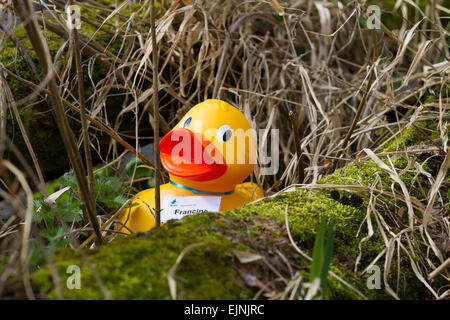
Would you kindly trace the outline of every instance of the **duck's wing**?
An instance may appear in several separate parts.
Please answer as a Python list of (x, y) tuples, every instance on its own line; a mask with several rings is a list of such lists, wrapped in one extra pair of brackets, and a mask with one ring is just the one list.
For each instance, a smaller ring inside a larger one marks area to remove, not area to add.
[(139, 232), (143, 232), (147, 231), (151, 229), (155, 226), (155, 216), (154, 211), (155, 205), (154, 188), (151, 188), (138, 193), (133, 198), (131, 202), (132, 206), (127, 208), (123, 208), (118, 217), (120, 223), (117, 229), (121, 232), (127, 233), (127, 234)]
[(236, 191), (237, 189), (240, 191), (245, 193), (251, 200), (249, 201), (252, 201), (261, 198), (265, 196), (264, 192), (256, 183), (250, 182), (245, 182), (236, 186)]

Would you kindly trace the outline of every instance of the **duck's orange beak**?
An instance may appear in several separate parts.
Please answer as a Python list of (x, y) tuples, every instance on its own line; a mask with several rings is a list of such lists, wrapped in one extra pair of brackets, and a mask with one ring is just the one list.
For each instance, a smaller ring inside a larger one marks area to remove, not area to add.
[(205, 138), (202, 134), (196, 133), (184, 128), (178, 128), (171, 131), (163, 137), (159, 144), (162, 164), (166, 171), (175, 176), (184, 178), (195, 181), (209, 181), (220, 177), (227, 171), (227, 166), (221, 152), (216, 148), (212, 142)]

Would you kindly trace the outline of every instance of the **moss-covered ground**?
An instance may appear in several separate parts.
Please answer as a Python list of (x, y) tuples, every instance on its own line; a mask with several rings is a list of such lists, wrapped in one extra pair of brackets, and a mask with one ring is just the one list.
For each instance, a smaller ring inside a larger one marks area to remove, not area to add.
[[(383, 289), (373, 290), (367, 288), (366, 281), (369, 275), (360, 273), (386, 247), (378, 225), (374, 220), (374, 234), (369, 241), (360, 243), (362, 238), (368, 234), (365, 219), (370, 196), (370, 192), (360, 187), (370, 187), (379, 194), (375, 203), (384, 220), (395, 233), (408, 225), (408, 214), (396, 214), (405, 210), (403, 201), (394, 201), (385, 194), (401, 191), (386, 172), (367, 160), (353, 162), (319, 181), (320, 184), (336, 184), (342, 187), (286, 192), (231, 211), (199, 214), (168, 223), (160, 228), (147, 233), (116, 240), (100, 248), (86, 253), (114, 299), (170, 299), (168, 272), (187, 245), (204, 242), (221, 246), (219, 248), (209, 245), (192, 250), (185, 255), (176, 273), (177, 287), (177, 297), (185, 299), (251, 299), (262, 286), (277, 278), (276, 271), (287, 279), (293, 269), (307, 278), (309, 263), (296, 252), (288, 239), (285, 224), (285, 213), (288, 209), (288, 221), (293, 238), (299, 247), (310, 255), (321, 217), (334, 220), (336, 233), (331, 270), (371, 299), (387, 299), (391, 298)], [(85, 261), (79, 254), (69, 248), (56, 254), (55, 263), (64, 283), (67, 277), (66, 268), (73, 264), (81, 266), (81, 290), (64, 290), (65, 299), (102, 299), (104, 296)], [(401, 298), (428, 298), (426, 290), (415, 277), (406, 258), (402, 257), (392, 265), (392, 269), (387, 281)], [(418, 187), (428, 188), (427, 181), (406, 168), (409, 162), (400, 155), (380, 158), (388, 165), (392, 163), (413, 196), (420, 200), (425, 197)], [(42, 297), (57, 298), (57, 293), (53, 284), (50, 269), (45, 266), (33, 274), (33, 281)], [(363, 298), (333, 277), (329, 277), (329, 289), (327, 297), (331, 299), (358, 299)], [(234, 249), (261, 254), (265, 259), (241, 265), (229, 249)], [(427, 138), (413, 126), (403, 132), (404, 142), (412, 146)], [(283, 290), (283, 284), (273, 283), (267, 287), (272, 290)], [(402, 149), (397, 140), (388, 145), (386, 149)], [(355, 263), (361, 251), (361, 258), (355, 273)], [(417, 158), (409, 157), (409, 161), (422, 161)], [(383, 259), (376, 263), (383, 269)]]

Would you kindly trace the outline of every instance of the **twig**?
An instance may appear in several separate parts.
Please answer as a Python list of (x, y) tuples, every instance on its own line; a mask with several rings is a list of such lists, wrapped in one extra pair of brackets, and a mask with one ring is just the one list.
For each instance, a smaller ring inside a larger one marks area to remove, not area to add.
[[(119, 210), (110, 217), (102, 226), (100, 230), (103, 231), (115, 220), (125, 206), (128, 202), (128, 201), (124, 203)], [(80, 248), (84, 248), (86, 246), (94, 239), (94, 235), (92, 233), (80, 246)]]
[(298, 126), (297, 121), (295, 115), (292, 111), (289, 111), (289, 116), (291, 123), (294, 135), (294, 142), (296, 150), (297, 164), (298, 183), (303, 183), (305, 177), (304, 170), (303, 157), (301, 147), (300, 139), (298, 131)]
[(10, 162), (4, 159), (1, 165), (4, 166), (14, 174), (17, 178), (25, 192), (27, 201), (26, 210), (24, 217), (23, 231), (22, 236), (22, 246), (20, 254), (20, 259), (22, 267), (23, 274), (22, 275), (25, 291), (29, 299), (34, 300), (35, 298), (31, 285), (30, 274), (30, 261), (28, 253), (29, 247), (29, 240), (31, 232), (32, 219), (33, 211), (33, 198), (31, 189), (27, 182), (25, 177), (21, 171)]
[(158, 52), (156, 40), (155, 19), (155, 7), (154, 0), (151, 0), (151, 31), (152, 43), (153, 85), (153, 114), (154, 146), (154, 157), (155, 179), (155, 223), (156, 227), (160, 226), (161, 217), (160, 216), (161, 212), (160, 205), (160, 180), (159, 155), (159, 106), (158, 95), (159, 91), (158, 88), (159, 81), (158, 74)]
[[(91, 194), (94, 194), (95, 190), (93, 171), (92, 156), (90, 146), (90, 142), (88, 128), (88, 123), (86, 117), (85, 94), (84, 86), (83, 73), (81, 63), (81, 57), (78, 33), (77, 27), (72, 27), (72, 42), (75, 59), (77, 77), (78, 89), (78, 95), (80, 110), (80, 115), (82, 127), (82, 131), (84, 143), (84, 148), (85, 154), (87, 175), (88, 183), (88, 187)], [(96, 211), (95, 199), (92, 197), (93, 203), (93, 207)], [(73, 0), (69, 0), (69, 5), (73, 5)], [(70, 19), (74, 19), (70, 14), (67, 18)], [(94, 212), (96, 217), (96, 212)]]
[(431, 216), (431, 214), (435, 201), (437, 195), (439, 191), (441, 185), (445, 180), (447, 176), (447, 180), (448, 178), (447, 172), (450, 166), (450, 149), (446, 155), (442, 163), (437, 176), (436, 177), (435, 181), (431, 187), (430, 192), (428, 203), (423, 216), (423, 225), (426, 227)]
[(448, 258), (448, 259), (432, 272), (429, 274), (428, 279), (430, 280), (434, 278), (445, 270), (446, 268), (450, 266), (450, 258)]

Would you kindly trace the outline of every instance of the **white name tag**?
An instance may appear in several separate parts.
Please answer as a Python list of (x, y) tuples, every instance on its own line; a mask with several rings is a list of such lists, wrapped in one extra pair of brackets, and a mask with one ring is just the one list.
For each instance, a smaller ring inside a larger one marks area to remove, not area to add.
[(163, 203), (161, 215), (161, 222), (164, 223), (172, 219), (180, 219), (187, 215), (192, 215), (197, 213), (206, 212), (217, 212), (220, 210), (221, 196), (165, 196)]

